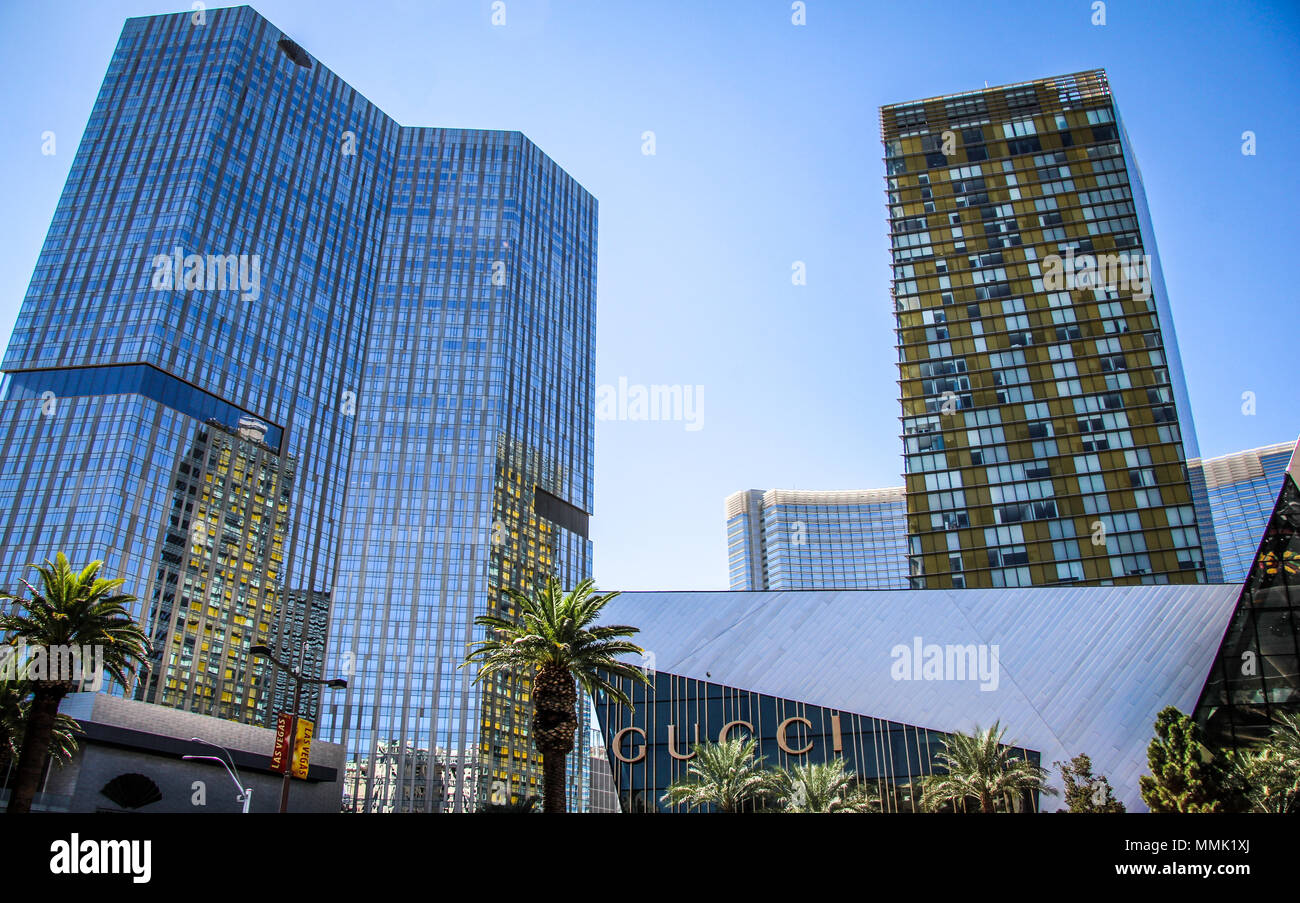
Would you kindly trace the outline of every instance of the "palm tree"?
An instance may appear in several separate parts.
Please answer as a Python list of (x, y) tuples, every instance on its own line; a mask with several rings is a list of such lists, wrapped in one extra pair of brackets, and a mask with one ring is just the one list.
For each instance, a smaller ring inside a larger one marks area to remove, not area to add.
[[(102, 649), (103, 668), (114, 680), (126, 687), (131, 667), (143, 662), (149, 650), (146, 637), (127, 607), (136, 597), (116, 591), (126, 582), (121, 578), (109, 579), (96, 576), (103, 562), (96, 560), (79, 572), (74, 571), (63, 553), (57, 554), (54, 564), (32, 565), (41, 577), (41, 590), (23, 580), (32, 598), (26, 599), (1, 591), (0, 598), (15, 601), (27, 614), (12, 613), (0, 615), (0, 631), (8, 635), (7, 643), (23, 640), (31, 647), (43, 647), (50, 651), (76, 646)], [(29, 812), (48, 756), (58, 720), (58, 711), (62, 698), (76, 688), (76, 682), (70, 674), (51, 673), (28, 682), (32, 692), (8, 812), (17, 813)]]
[(945, 768), (946, 773), (927, 776), (922, 781), (922, 808), (933, 812), (947, 804), (964, 809), (967, 800), (977, 800), (982, 813), (998, 812), (999, 803), (1007, 812), (1013, 809), (1013, 800), (1026, 791), (1055, 794), (1056, 790), (1047, 785), (1048, 772), (1039, 765), (1012, 754), (1012, 750), (1001, 742), (1005, 730), (996, 721), (990, 729), (982, 730), (977, 726), (973, 734), (955, 733), (943, 740), (943, 751), (936, 756), (936, 761)]
[(1229, 782), (1250, 811), (1279, 813), (1300, 812), (1300, 714), (1279, 714), (1269, 738), (1256, 748), (1233, 751), (1226, 754)]
[(512, 589), (505, 590), (520, 612), (517, 621), (493, 615), (478, 616), (474, 623), (489, 628), (488, 638), (477, 643), (460, 667), (478, 663), (477, 683), (494, 674), (526, 672), (532, 676), (533, 710), (531, 734), (543, 761), (543, 812), (566, 812), (566, 756), (572, 751), (577, 725), (575, 680), (589, 695), (601, 690), (618, 703), (631, 706), (631, 700), (609, 677), (622, 677), (648, 684), (650, 679), (636, 666), (619, 660), (619, 655), (644, 655), (642, 648), (624, 639), (638, 632), (637, 628), (623, 625), (591, 626), (607, 603), (619, 593), (596, 596), (592, 579), (584, 579), (570, 592), (565, 594), (552, 576), (541, 590), (528, 595)]
[(1292, 763), (1292, 767), (1300, 770), (1300, 713), (1279, 713), (1276, 717), (1276, 722), (1267, 743), (1281, 758)]
[[(29, 716), (31, 689), (22, 673), (12, 679), (0, 678), (0, 782), (11, 763), (19, 757), (22, 739)], [(49, 754), (55, 763), (61, 766), (68, 764), (76, 750), (77, 743), (75, 734), (82, 732), (78, 721), (63, 713), (59, 713), (52, 733)]]
[(746, 806), (760, 804), (769, 798), (779, 797), (785, 783), (780, 773), (765, 768), (762, 758), (756, 758), (757, 743), (755, 739), (731, 738), (717, 743), (703, 743), (696, 748), (696, 754), (689, 762), (686, 775), (671, 784), (661, 798), (666, 805), (675, 806), (684, 804), (693, 809), (712, 805), (718, 812), (733, 813), (744, 811)]
[(1266, 744), (1256, 749), (1230, 751), (1226, 757), (1230, 787), (1238, 793), (1245, 811), (1283, 814), (1300, 810), (1300, 773), (1273, 748)]
[(864, 785), (856, 785), (857, 776), (847, 771), (844, 760), (839, 758), (829, 762), (798, 764), (785, 774), (786, 782), (778, 802), (787, 812), (808, 813), (862, 812), (873, 811), (879, 804), (879, 799)]
[(26, 699), (30, 694), (29, 690), (17, 680), (5, 679), (0, 682), (0, 781), (10, 762), (17, 757), (26, 720)]

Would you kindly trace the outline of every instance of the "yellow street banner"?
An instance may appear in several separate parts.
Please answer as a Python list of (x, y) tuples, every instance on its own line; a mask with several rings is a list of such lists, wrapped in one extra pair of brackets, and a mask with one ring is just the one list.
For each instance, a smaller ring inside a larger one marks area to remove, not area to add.
[(304, 779), (308, 776), (311, 742), (314, 735), (314, 723), (299, 717), (297, 724), (293, 762), (293, 776), (300, 779)]

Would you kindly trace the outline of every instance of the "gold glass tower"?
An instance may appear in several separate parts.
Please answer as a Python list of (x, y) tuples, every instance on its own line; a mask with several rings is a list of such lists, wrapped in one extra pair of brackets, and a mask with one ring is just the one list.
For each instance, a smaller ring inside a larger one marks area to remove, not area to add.
[(910, 581), (917, 588), (1206, 582), (1206, 574), (1186, 460), (1199, 453), (1141, 179), (1104, 72), (1094, 71), (881, 107), (891, 229), (907, 496)]

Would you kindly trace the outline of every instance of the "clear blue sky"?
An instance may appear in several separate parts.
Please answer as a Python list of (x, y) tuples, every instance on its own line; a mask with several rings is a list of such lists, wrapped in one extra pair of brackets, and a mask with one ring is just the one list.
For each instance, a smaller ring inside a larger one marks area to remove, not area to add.
[[(1300, 11), (1294, 3), (1108, 1), (1105, 26), (1093, 26), (1090, 0), (1007, 2), (807, 2), (807, 25), (795, 27), (785, 0), (723, 2), (506, 0), (506, 26), (491, 25), (491, 1), (346, 3), (261, 0), (256, 9), (402, 124), (520, 129), (597, 196), (600, 203), (597, 383), (703, 385), (702, 429), (688, 432), (681, 423), (599, 422), (596, 449), (595, 573), (602, 589), (715, 589), (727, 586), (722, 499), (742, 488), (860, 488), (902, 483), (878, 105), (1098, 67), (1106, 68), (1142, 165), (1204, 455), (1295, 439), (1299, 433), (1297, 227), (1300, 72)], [(180, 2), (5, 2), (0, 11), (0, 70), (4, 85), (0, 138), (0, 189), (8, 211), (0, 225), (0, 342), (5, 344), (116, 39), (126, 17), (184, 10)], [(57, 155), (41, 156), (41, 133), (57, 133)], [(1242, 156), (1241, 133), (1256, 132), (1258, 155)], [(1255, 416), (1240, 413), (1244, 391), (1258, 394)], [(807, 266), (807, 286), (791, 285), (791, 264)], [(643, 156), (641, 134), (654, 130), (657, 154)]]

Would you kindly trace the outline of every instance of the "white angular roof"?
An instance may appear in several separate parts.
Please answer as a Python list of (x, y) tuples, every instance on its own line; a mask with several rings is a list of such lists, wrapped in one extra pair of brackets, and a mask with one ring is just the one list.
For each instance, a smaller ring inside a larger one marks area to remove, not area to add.
[[(948, 732), (989, 726), (997, 719), (1008, 728), (1004, 741), (1039, 751), (1057, 789), (1061, 789), (1059, 772), (1051, 764), (1086, 752), (1130, 811), (1144, 811), (1137, 779), (1147, 772), (1146, 752), (1157, 712), (1170, 703), (1189, 713), (1196, 703), (1238, 597), (1240, 584), (944, 590), (709, 592), (627, 592), (610, 602), (602, 621), (640, 627), (634, 640), (645, 648), (657, 670), (811, 704)], [(1000, 669), (996, 689), (981, 689), (980, 680), (895, 680), (893, 648), (912, 645), (918, 636), (924, 644), (997, 646)], [(1044, 808), (1052, 812), (1063, 804), (1060, 797), (1043, 797)]]

